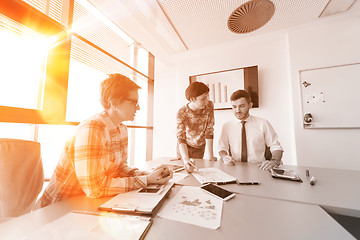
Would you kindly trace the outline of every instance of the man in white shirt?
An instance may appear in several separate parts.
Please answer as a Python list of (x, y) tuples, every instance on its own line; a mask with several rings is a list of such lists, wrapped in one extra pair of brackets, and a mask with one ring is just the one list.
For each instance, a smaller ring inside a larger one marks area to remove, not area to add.
[[(278, 141), (278, 137), (270, 123), (266, 120), (249, 114), (249, 110), (253, 104), (251, 101), (249, 93), (243, 90), (237, 90), (230, 97), (233, 112), (236, 118), (237, 119), (224, 123), (219, 140), (219, 154), (224, 163), (230, 165), (234, 165), (235, 161), (250, 162), (261, 162), (259, 167), (264, 170), (269, 170), (282, 164), (283, 149)], [(270, 160), (265, 160), (265, 153), (266, 147), (269, 147), (272, 155)]]

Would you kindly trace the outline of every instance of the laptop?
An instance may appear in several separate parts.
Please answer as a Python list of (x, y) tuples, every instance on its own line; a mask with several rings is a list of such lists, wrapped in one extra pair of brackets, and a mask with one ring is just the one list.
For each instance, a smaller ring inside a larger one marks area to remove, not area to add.
[(115, 196), (100, 206), (98, 210), (113, 212), (129, 214), (138, 215), (150, 215), (154, 216), (158, 210), (173, 186), (175, 182), (169, 182), (164, 185), (150, 185), (145, 188), (140, 189), (124, 193), (119, 194)]

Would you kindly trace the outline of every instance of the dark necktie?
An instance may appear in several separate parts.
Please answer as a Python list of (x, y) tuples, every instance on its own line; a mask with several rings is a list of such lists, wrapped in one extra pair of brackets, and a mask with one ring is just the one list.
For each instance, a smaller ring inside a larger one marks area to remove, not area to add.
[(246, 132), (245, 125), (246, 121), (242, 121), (241, 124), (242, 122), (242, 129), (241, 140), (242, 138), (241, 143), (242, 141), (241, 150), (241, 162), (247, 162), (247, 147), (246, 136)]

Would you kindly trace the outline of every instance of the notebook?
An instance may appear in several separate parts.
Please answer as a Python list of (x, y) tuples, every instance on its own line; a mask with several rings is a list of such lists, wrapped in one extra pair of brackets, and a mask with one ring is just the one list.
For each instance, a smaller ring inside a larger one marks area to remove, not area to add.
[(106, 211), (122, 213), (140, 215), (154, 215), (163, 202), (165, 198), (168, 194), (175, 182), (169, 182), (164, 185), (155, 185), (125, 193), (119, 194), (115, 196), (111, 199), (100, 206), (98, 210)]

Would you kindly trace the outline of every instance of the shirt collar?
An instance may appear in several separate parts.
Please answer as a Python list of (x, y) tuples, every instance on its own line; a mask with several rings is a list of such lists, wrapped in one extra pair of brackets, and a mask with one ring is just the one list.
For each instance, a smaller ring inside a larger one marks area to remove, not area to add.
[(110, 131), (113, 130), (118, 130), (121, 125), (122, 127), (123, 123), (121, 123), (117, 126), (115, 126), (107, 112), (104, 110), (105, 111), (101, 112), (101, 116), (103, 117), (105, 124), (109, 129)]
[(238, 123), (242, 123), (242, 121), (246, 121), (247, 122), (251, 121), (252, 117), (253, 119), (252, 115), (248, 114), (250, 115), (244, 120), (242, 120), (236, 119)]

